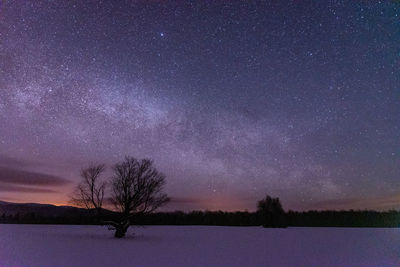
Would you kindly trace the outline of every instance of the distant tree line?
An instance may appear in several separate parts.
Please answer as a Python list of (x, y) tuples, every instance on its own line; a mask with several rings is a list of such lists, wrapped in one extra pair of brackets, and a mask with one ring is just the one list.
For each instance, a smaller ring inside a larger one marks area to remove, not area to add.
[[(153, 161), (148, 159), (139, 160), (133, 157), (127, 157), (112, 167), (113, 176), (106, 180), (101, 177), (105, 170), (105, 164), (92, 165), (81, 170), (81, 181), (76, 187), (71, 197), (72, 203), (85, 209), (70, 208), (72, 212), (56, 216), (54, 207), (51, 213), (53, 216), (38, 214), (33, 212), (12, 214), (0, 213), (0, 223), (49, 224), (86, 224), (107, 225), (110, 229), (115, 231), (115, 237), (124, 237), (130, 225), (209, 225), (234, 226), (293, 227), (307, 226), (312, 227), (400, 227), (400, 212), (396, 211), (379, 212), (375, 211), (311, 211), (303, 212), (291, 211), (285, 212), (279, 199), (268, 196), (258, 202), (256, 212), (225, 212), (221, 211), (163, 212), (152, 213), (170, 200), (163, 191), (166, 177), (153, 166)], [(108, 188), (108, 198), (115, 207), (112, 211), (102, 208), (107, 195)]]
[[(400, 227), (400, 212), (396, 211), (387, 211), (383, 212), (371, 211), (359, 211), (351, 210), (349, 211), (310, 211), (304, 212), (290, 211), (284, 213), (284, 224), (280, 225), (275, 225), (275, 227), (287, 226), (292, 227)], [(185, 212), (177, 211), (175, 212), (160, 212), (148, 214), (136, 217), (135, 221), (135, 225), (208, 225), (231, 226), (260, 226), (265, 224), (265, 219), (261, 213), (257, 212), (234, 212), (212, 211), (199, 211)], [(41, 216), (33, 213), (9, 215), (5, 214), (0, 214), (0, 223), (42, 224), (101, 224), (97, 219), (90, 215), (68, 216)], [(111, 213), (103, 217), (112, 220), (115, 215)]]

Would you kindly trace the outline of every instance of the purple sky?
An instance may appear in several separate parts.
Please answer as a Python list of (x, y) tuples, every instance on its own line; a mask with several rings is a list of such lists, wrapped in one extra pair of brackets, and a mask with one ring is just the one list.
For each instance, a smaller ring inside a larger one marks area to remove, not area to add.
[(281, 197), (285, 209), (400, 208), (400, 4), (394, 1), (214, 1), (0, 1), (0, 199), (8, 201), (66, 204), (73, 187), (79, 180), (79, 170), (92, 162), (106, 163), (110, 166), (127, 155), (152, 158), (159, 170), (167, 175), (166, 191), (173, 198), (167, 209), (193, 209), (254, 210), (257, 200), (268, 194)]

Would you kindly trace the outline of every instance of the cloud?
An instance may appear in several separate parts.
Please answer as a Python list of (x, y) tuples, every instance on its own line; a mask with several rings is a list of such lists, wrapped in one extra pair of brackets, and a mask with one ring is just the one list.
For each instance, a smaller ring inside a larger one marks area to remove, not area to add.
[(0, 155), (0, 166), (18, 168), (22, 168), (35, 166), (40, 164), (29, 161), (15, 158), (3, 155)]
[(56, 191), (51, 189), (43, 188), (28, 187), (20, 186), (5, 184), (0, 183), (0, 192), (10, 192), (29, 193), (59, 193)]
[(29, 185), (38, 186), (60, 186), (65, 185), (71, 183), (69, 180), (56, 176), (40, 173), (32, 172), (3, 167), (0, 167), (0, 183), (5, 184)]
[(19, 199), (11, 197), (7, 197), (1, 196), (0, 201), (1, 202), (14, 202), (19, 200)]

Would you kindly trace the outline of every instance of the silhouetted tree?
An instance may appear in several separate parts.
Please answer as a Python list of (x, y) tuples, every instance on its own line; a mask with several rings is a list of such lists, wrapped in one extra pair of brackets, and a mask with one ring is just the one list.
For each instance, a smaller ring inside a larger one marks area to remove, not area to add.
[(285, 220), (285, 213), (280, 202), (279, 198), (273, 198), (267, 195), (264, 199), (259, 201), (257, 205), (257, 213), (260, 219), (260, 221), (263, 227), (285, 227), (287, 226)]
[(106, 185), (106, 182), (100, 180), (100, 175), (104, 172), (105, 168), (105, 164), (93, 164), (88, 167), (81, 170), (82, 182), (77, 185), (73, 193), (71, 198), (71, 202), (76, 205), (88, 209), (92, 209), (96, 211), (98, 216), (100, 216), (104, 198)]
[(112, 195), (111, 200), (115, 207), (121, 214), (120, 221), (117, 223), (109, 223), (116, 229), (115, 236), (118, 237), (123, 237), (125, 234), (134, 216), (146, 214), (152, 212), (169, 201), (167, 195), (161, 192), (165, 183), (165, 176), (154, 167), (152, 161), (148, 159), (138, 160), (133, 157), (126, 157), (124, 161), (115, 165), (113, 169), (115, 174), (112, 178)]
[[(113, 168), (114, 174), (111, 179), (110, 183), (111, 187), (111, 195), (110, 199), (119, 215), (107, 221), (103, 221), (103, 224), (110, 225), (109, 229), (115, 230), (115, 237), (119, 238), (124, 237), (132, 221), (133, 217), (150, 213), (169, 201), (167, 195), (162, 192), (165, 181), (165, 176), (154, 167), (152, 161), (148, 159), (138, 160), (133, 157), (126, 157), (124, 161), (115, 165)], [(99, 179), (105, 168), (104, 164), (93, 165), (81, 171), (82, 182), (78, 184), (71, 198), (72, 202), (79, 206), (95, 210), (100, 218), (102, 209), (107, 183)]]

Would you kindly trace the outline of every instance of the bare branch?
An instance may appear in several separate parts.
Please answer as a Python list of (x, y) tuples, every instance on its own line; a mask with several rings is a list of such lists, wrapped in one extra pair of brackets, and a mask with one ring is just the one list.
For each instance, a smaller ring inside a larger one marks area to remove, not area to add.
[(104, 172), (105, 168), (105, 164), (93, 164), (88, 167), (81, 170), (81, 174), (82, 180), (77, 186), (74, 191), (71, 198), (71, 202), (78, 206), (83, 207), (87, 209), (94, 209), (100, 214), (102, 208), (106, 186), (106, 182), (100, 180), (100, 175)]
[[(154, 211), (169, 201), (167, 195), (162, 192), (165, 182), (165, 175), (157, 171), (152, 161), (148, 159), (138, 160), (133, 157), (126, 157), (124, 161), (115, 165), (113, 169), (114, 174), (111, 180), (111, 201), (114, 205), (116, 210), (121, 213), (117, 221), (104, 221), (103, 224), (109, 225), (109, 229), (115, 230), (115, 236), (120, 238), (124, 236), (134, 216), (139, 215), (146, 214)], [(89, 209), (95, 209), (99, 216), (101, 212), (107, 183), (100, 180), (100, 176), (104, 170), (104, 164), (99, 165), (92, 165), (85, 169), (81, 170), (82, 183), (78, 184), (73, 194), (72, 202), (79, 206)]]
[(117, 210), (119, 210), (125, 217), (129, 218), (136, 214), (142, 214), (152, 212), (169, 201), (168, 197), (161, 192), (165, 183), (165, 177), (162, 173), (158, 172), (154, 166), (152, 161), (148, 159), (138, 160), (132, 157), (126, 157), (124, 162), (114, 165), (114, 176), (112, 179), (112, 189), (113, 193), (112, 200)]

